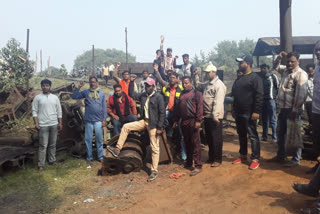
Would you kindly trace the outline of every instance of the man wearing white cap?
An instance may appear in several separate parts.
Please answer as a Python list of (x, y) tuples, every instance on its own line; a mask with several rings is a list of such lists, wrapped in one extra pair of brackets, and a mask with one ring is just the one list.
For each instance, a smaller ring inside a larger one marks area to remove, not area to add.
[(119, 139), (117, 143), (116, 147), (112, 147), (108, 146), (107, 148), (111, 153), (114, 157), (118, 157), (128, 135), (132, 131), (138, 131), (147, 130), (149, 134), (150, 140), (150, 144), (152, 151), (152, 158), (151, 173), (148, 179), (149, 182), (157, 178), (158, 173), (159, 153), (160, 155), (159, 140), (160, 140), (159, 135), (161, 135), (163, 131), (164, 122), (165, 118), (165, 109), (164, 100), (161, 94), (157, 93), (155, 90), (156, 85), (154, 79), (150, 78), (145, 81), (145, 93), (136, 93), (133, 91), (129, 91), (129, 96), (136, 100), (140, 100), (141, 106), (140, 110), (141, 120), (125, 124), (122, 128)]
[(222, 161), (222, 149), (223, 145), (222, 130), (222, 125), (221, 121), (224, 116), (224, 101), (226, 93), (226, 87), (216, 74), (217, 69), (210, 61), (209, 64), (205, 67), (204, 72), (206, 72), (206, 76), (209, 81), (204, 83), (200, 83), (197, 68), (195, 71), (195, 84), (197, 89), (203, 92), (203, 103), (204, 121), (206, 138), (208, 142), (209, 150), (209, 157), (208, 161), (211, 165), (211, 167), (217, 167), (221, 165)]

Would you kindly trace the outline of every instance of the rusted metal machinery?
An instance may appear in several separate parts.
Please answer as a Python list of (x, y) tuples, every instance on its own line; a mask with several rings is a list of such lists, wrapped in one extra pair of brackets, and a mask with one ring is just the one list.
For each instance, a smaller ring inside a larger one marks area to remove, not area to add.
[[(102, 175), (112, 175), (117, 174), (122, 172), (125, 173), (129, 173), (135, 171), (140, 171), (147, 159), (147, 147), (150, 143), (148, 134), (146, 132), (142, 134), (137, 133), (133, 134), (129, 134), (123, 147), (120, 153), (118, 158), (114, 158), (106, 149), (106, 154), (104, 157), (101, 171)], [(170, 145), (168, 143), (165, 133), (160, 136), (160, 158), (159, 163), (171, 163), (173, 159), (171, 153)], [(120, 135), (116, 135), (107, 144), (114, 147), (117, 143)]]

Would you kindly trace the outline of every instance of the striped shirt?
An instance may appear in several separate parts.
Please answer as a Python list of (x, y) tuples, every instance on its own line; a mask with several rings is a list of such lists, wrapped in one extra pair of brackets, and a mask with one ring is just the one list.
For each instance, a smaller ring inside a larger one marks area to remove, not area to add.
[(315, 68), (314, 83), (314, 90), (312, 104), (312, 112), (318, 114), (320, 114), (320, 61), (319, 61)]
[(301, 109), (306, 99), (307, 95), (308, 83), (307, 85), (308, 77), (308, 76), (306, 72), (298, 66), (294, 69), (291, 72), (286, 69), (286, 67), (281, 65), (278, 69), (278, 72), (282, 74), (281, 82), (280, 84), (278, 98), (278, 107), (281, 108), (292, 108), (292, 112), (296, 112), (300, 109)]

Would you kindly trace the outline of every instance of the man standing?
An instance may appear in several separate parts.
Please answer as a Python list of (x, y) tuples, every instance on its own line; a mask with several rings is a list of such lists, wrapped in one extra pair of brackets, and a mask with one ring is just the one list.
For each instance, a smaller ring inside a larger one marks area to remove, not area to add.
[(277, 141), (276, 129), (277, 125), (276, 112), (276, 98), (278, 91), (279, 86), (279, 82), (277, 76), (270, 72), (270, 68), (267, 64), (262, 64), (260, 67), (262, 75), (264, 76), (263, 81), (264, 97), (264, 101), (262, 111), (262, 120), (263, 128), (262, 141), (267, 141), (268, 135), (269, 123), (271, 124), (272, 132), (272, 142), (276, 143)]
[[(184, 89), (180, 97), (180, 100), (176, 109), (175, 110), (175, 126), (177, 126), (177, 121), (181, 120), (181, 127), (186, 147), (187, 158), (186, 161), (185, 168), (192, 169), (190, 176), (194, 176), (201, 172), (202, 168), (201, 153), (201, 147), (200, 130), (201, 124), (203, 117), (203, 100), (201, 92), (197, 91), (193, 89), (191, 77), (184, 77), (182, 82)], [(195, 169), (192, 168), (193, 160), (195, 165)]]
[(196, 88), (203, 92), (204, 111), (204, 121), (206, 138), (208, 143), (209, 148), (208, 157), (209, 155), (208, 163), (210, 163), (212, 167), (219, 167), (222, 162), (222, 150), (223, 146), (222, 127), (222, 120), (224, 116), (224, 101), (226, 93), (226, 87), (216, 74), (217, 69), (210, 61), (209, 64), (205, 67), (204, 72), (206, 72), (206, 77), (209, 81), (204, 83), (200, 83), (198, 74), (198, 70), (195, 70), (195, 81)]
[(180, 65), (176, 65), (176, 60), (178, 57), (177, 55), (174, 59), (173, 65), (175, 69), (176, 68), (177, 68), (181, 70), (180, 72), (177, 72), (183, 76), (191, 76), (192, 78), (194, 70), (195, 69), (193, 65), (191, 64), (189, 60), (189, 56), (188, 54), (184, 54), (183, 56), (182, 54), (183, 62), (185, 64)]
[(159, 144), (159, 136), (162, 135), (165, 116), (165, 109), (163, 97), (158, 93), (155, 90), (156, 85), (153, 79), (149, 78), (145, 84), (145, 88), (146, 92), (138, 94), (130, 90), (130, 94), (133, 99), (140, 101), (141, 105), (140, 116), (141, 114), (141, 120), (125, 124), (123, 127), (118, 141), (116, 147), (112, 147), (108, 146), (107, 149), (111, 152), (114, 157), (118, 157), (121, 150), (130, 131), (138, 131), (147, 130), (149, 134), (150, 140), (150, 144), (152, 151), (152, 158), (151, 173), (148, 178), (148, 182), (157, 178), (158, 172), (159, 155), (160, 151)]
[[(162, 89), (162, 93), (164, 97), (166, 109), (166, 118), (165, 122), (166, 132), (167, 136), (172, 137), (174, 135), (172, 127), (173, 127), (174, 119), (175, 108), (177, 108), (180, 96), (183, 89), (182, 85), (180, 83), (179, 85), (180, 81), (178, 74), (169, 70), (168, 73), (169, 83), (168, 83), (162, 79), (159, 73), (157, 64), (155, 64), (154, 67), (154, 73), (156, 77), (156, 78), (163, 88)], [(178, 151), (181, 147), (181, 156), (182, 160), (186, 160), (185, 146), (183, 136), (180, 125), (176, 136), (180, 143), (180, 148), (178, 144), (177, 149)]]
[(35, 124), (35, 128), (39, 131), (39, 141), (38, 162), (39, 172), (43, 172), (45, 163), (47, 156), (47, 147), (48, 149), (48, 162), (52, 165), (56, 165), (56, 145), (58, 130), (62, 131), (62, 112), (60, 102), (57, 96), (50, 93), (51, 85), (51, 80), (45, 79), (41, 81), (42, 94), (37, 95), (34, 99), (32, 105), (32, 111), (33, 119)]
[(90, 89), (84, 90), (80, 92), (80, 88), (85, 84), (82, 81), (75, 90), (72, 96), (73, 99), (85, 99), (85, 113), (84, 117), (85, 125), (85, 142), (87, 150), (87, 162), (90, 163), (93, 159), (92, 152), (92, 148), (93, 130), (95, 133), (95, 140), (97, 151), (98, 161), (102, 162), (103, 156), (103, 131), (102, 127), (104, 127), (107, 116), (106, 100), (104, 92), (98, 87), (98, 81), (96, 77), (90, 77), (89, 80), (90, 85)]
[[(167, 48), (167, 53), (164, 57), (163, 59), (164, 67), (164, 72), (166, 76), (168, 71), (168, 70), (172, 70), (173, 72), (174, 68), (173, 63), (174, 63), (174, 59), (172, 55), (172, 48)], [(160, 53), (161, 55), (159, 56), (164, 55), (163, 52), (164, 52), (163, 49), (164, 37), (162, 34), (161, 38), (161, 42), (160, 49), (161, 53)], [(161, 69), (159, 66), (160, 71), (161, 73)], [(157, 55), (158, 57), (158, 52)]]
[(306, 71), (308, 75), (308, 82), (307, 97), (305, 105), (307, 114), (308, 116), (308, 120), (309, 124), (306, 130), (306, 134), (309, 135), (311, 134), (312, 126), (312, 101), (314, 86), (314, 72), (315, 66), (310, 64), (306, 66)]
[(320, 41), (318, 41), (315, 46), (315, 54), (317, 58), (318, 61), (315, 68), (314, 81), (314, 91), (312, 103), (312, 127), (313, 145), (316, 152), (320, 155)]
[(251, 158), (252, 161), (249, 167), (249, 169), (253, 170), (259, 168), (260, 150), (260, 143), (257, 131), (257, 120), (262, 109), (263, 99), (263, 86), (262, 79), (255, 73), (251, 69), (253, 64), (253, 60), (251, 56), (244, 56), (235, 60), (239, 63), (239, 70), (244, 74), (237, 78), (233, 85), (232, 89), (232, 93), (234, 100), (233, 109), (237, 128), (237, 132), (239, 136), (240, 148), (240, 157), (233, 162), (233, 164), (237, 164), (242, 163), (247, 161), (247, 146), (248, 148), (247, 136), (248, 134), (251, 141), (251, 147), (252, 151)]
[(119, 61), (116, 65), (115, 71), (114, 72), (113, 77), (116, 82), (117, 83), (121, 85), (122, 89), (122, 91), (128, 95), (130, 90), (135, 91), (136, 91), (137, 86), (136, 86), (135, 82), (130, 79), (130, 72), (126, 70), (122, 72), (122, 79), (118, 77), (118, 71), (121, 64)]
[(142, 79), (137, 85), (138, 89), (138, 93), (142, 93), (145, 92), (145, 83), (149, 77), (149, 72), (147, 70), (143, 70), (142, 75)]
[(110, 79), (114, 78), (113, 77), (113, 74), (115, 67), (113, 64), (114, 63), (110, 63), (108, 69), (109, 69)]
[(114, 136), (120, 133), (121, 131), (122, 126), (126, 123), (136, 121), (138, 120), (136, 116), (137, 114), (136, 105), (134, 101), (127, 95), (122, 91), (122, 89), (121, 85), (117, 84), (113, 86), (114, 90), (114, 95), (110, 96), (107, 102), (107, 113), (112, 117), (111, 121), (113, 125), (113, 136)]
[[(306, 72), (299, 67), (299, 59), (300, 55), (296, 52), (292, 52), (288, 54), (282, 51), (275, 61), (274, 66), (278, 72), (282, 74), (282, 77), (279, 90), (278, 101), (278, 107), (280, 108), (280, 112), (278, 117), (279, 123), (278, 146), (278, 150), (277, 155), (271, 160), (278, 162), (284, 162), (286, 158), (286, 152), (285, 148), (286, 144), (287, 124), (287, 120), (291, 120), (295, 122), (299, 122), (301, 120), (300, 116), (302, 111), (302, 107), (305, 101), (307, 94), (307, 86), (308, 76)], [(299, 165), (301, 157), (302, 150), (301, 148), (297, 148), (290, 162), (285, 165), (291, 167)], [(280, 65), (280, 61), (284, 56), (286, 59), (286, 66)]]
[(102, 69), (102, 74), (103, 78), (106, 82), (106, 84), (107, 84), (110, 77), (109, 74), (109, 69), (107, 64), (106, 62)]

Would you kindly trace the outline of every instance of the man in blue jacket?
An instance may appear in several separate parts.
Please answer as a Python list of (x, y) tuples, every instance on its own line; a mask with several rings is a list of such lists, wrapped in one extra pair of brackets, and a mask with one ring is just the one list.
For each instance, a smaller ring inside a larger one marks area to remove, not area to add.
[(92, 146), (93, 130), (95, 133), (95, 144), (96, 142), (98, 160), (102, 163), (103, 155), (103, 131), (102, 127), (104, 127), (107, 116), (106, 101), (105, 95), (103, 91), (98, 87), (98, 81), (96, 77), (90, 77), (89, 81), (90, 85), (90, 89), (87, 89), (80, 92), (80, 88), (85, 84), (82, 81), (79, 85), (75, 90), (72, 96), (73, 99), (85, 99), (85, 113), (84, 117), (85, 125), (85, 142), (87, 150), (87, 160), (89, 164), (93, 160), (92, 153)]

